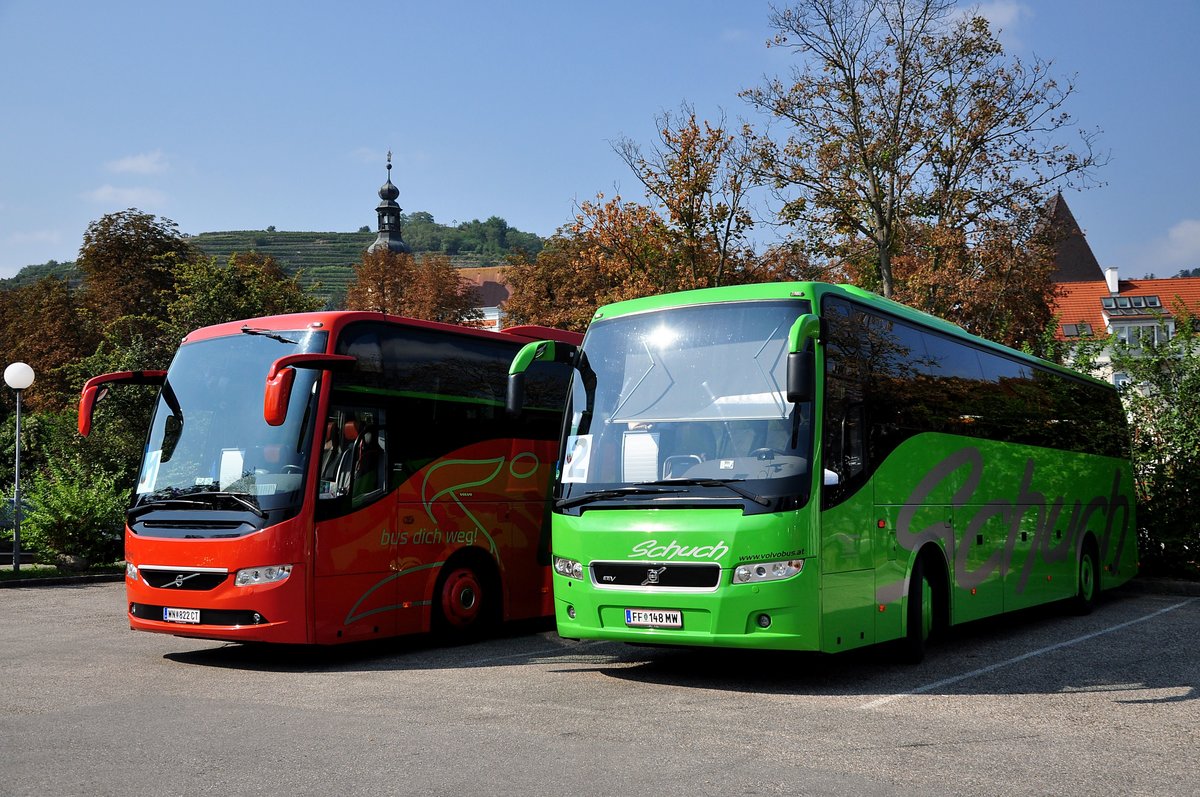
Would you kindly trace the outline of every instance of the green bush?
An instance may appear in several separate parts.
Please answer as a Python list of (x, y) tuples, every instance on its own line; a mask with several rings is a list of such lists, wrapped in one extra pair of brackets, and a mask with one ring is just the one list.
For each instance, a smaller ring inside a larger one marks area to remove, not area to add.
[(22, 549), (32, 551), (38, 561), (82, 569), (93, 565), (110, 563), (120, 558), (127, 494), (117, 486), (117, 476), (87, 464), (80, 456), (71, 456), (65, 459), (50, 461), (33, 482), (26, 487), (23, 479), (23, 492), (32, 508), (21, 523)]

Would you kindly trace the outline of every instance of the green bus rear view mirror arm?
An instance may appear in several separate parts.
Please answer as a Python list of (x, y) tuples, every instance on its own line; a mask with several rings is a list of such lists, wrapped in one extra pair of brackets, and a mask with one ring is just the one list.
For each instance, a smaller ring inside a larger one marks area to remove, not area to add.
[(520, 414), (524, 401), (524, 382), (525, 372), (534, 361), (567, 363), (573, 364), (578, 347), (567, 343), (546, 340), (528, 343), (519, 350), (512, 362), (509, 370), (506, 394), (506, 408), (509, 415), (516, 416)]
[(821, 325), (818, 316), (805, 314), (798, 317), (789, 331), (786, 382), (788, 402), (798, 403), (812, 400), (814, 388), (815, 344), (820, 338)]

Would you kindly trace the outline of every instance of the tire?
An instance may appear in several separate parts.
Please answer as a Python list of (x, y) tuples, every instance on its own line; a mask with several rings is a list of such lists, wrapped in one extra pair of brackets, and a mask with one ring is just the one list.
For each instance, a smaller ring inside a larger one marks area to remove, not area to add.
[(432, 625), (435, 634), (454, 641), (471, 641), (480, 637), (492, 626), (499, 609), (497, 592), (477, 568), (469, 564), (461, 564), (445, 570), (439, 579), (436, 589)]
[(900, 641), (900, 659), (903, 663), (918, 664), (923, 660), (928, 643), (934, 629), (933, 586), (928, 577), (923, 559), (918, 558), (911, 574), (907, 606), (906, 636)]
[(1078, 566), (1077, 591), (1070, 604), (1072, 611), (1077, 615), (1086, 615), (1092, 613), (1098, 602), (1101, 585), (1101, 573), (1098, 555), (1094, 543), (1088, 540), (1081, 549)]

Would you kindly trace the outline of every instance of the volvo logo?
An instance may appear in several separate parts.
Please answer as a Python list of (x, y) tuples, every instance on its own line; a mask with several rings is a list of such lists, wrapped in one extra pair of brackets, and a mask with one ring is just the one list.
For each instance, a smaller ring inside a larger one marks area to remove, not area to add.
[(199, 575), (198, 573), (194, 573), (187, 575), (181, 574), (177, 574), (171, 585), (177, 588), (182, 588), (184, 582)]
[(642, 582), (641, 586), (656, 585), (660, 583), (660, 576), (667, 569), (666, 565), (658, 568), (651, 568), (647, 570), (646, 579)]

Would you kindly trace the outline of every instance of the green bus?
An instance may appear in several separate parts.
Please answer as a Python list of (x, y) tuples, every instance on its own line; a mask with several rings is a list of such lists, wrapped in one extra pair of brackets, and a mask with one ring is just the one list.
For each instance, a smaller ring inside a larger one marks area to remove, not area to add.
[(573, 365), (552, 508), (553, 592), (558, 633), (567, 638), (604, 639), (658, 645), (715, 646), (836, 652), (895, 640), (903, 659), (920, 660), (930, 638), (952, 625), (1061, 600), (1089, 612), (1101, 591), (1126, 582), (1136, 571), (1135, 503), (1125, 416), (1114, 387), (972, 335), (957, 326), (855, 287), (813, 283), (778, 283), (697, 290), (610, 304), (597, 310), (580, 348), (547, 341), (524, 346), (510, 369), (509, 410), (520, 412), (523, 371), (536, 359)]

